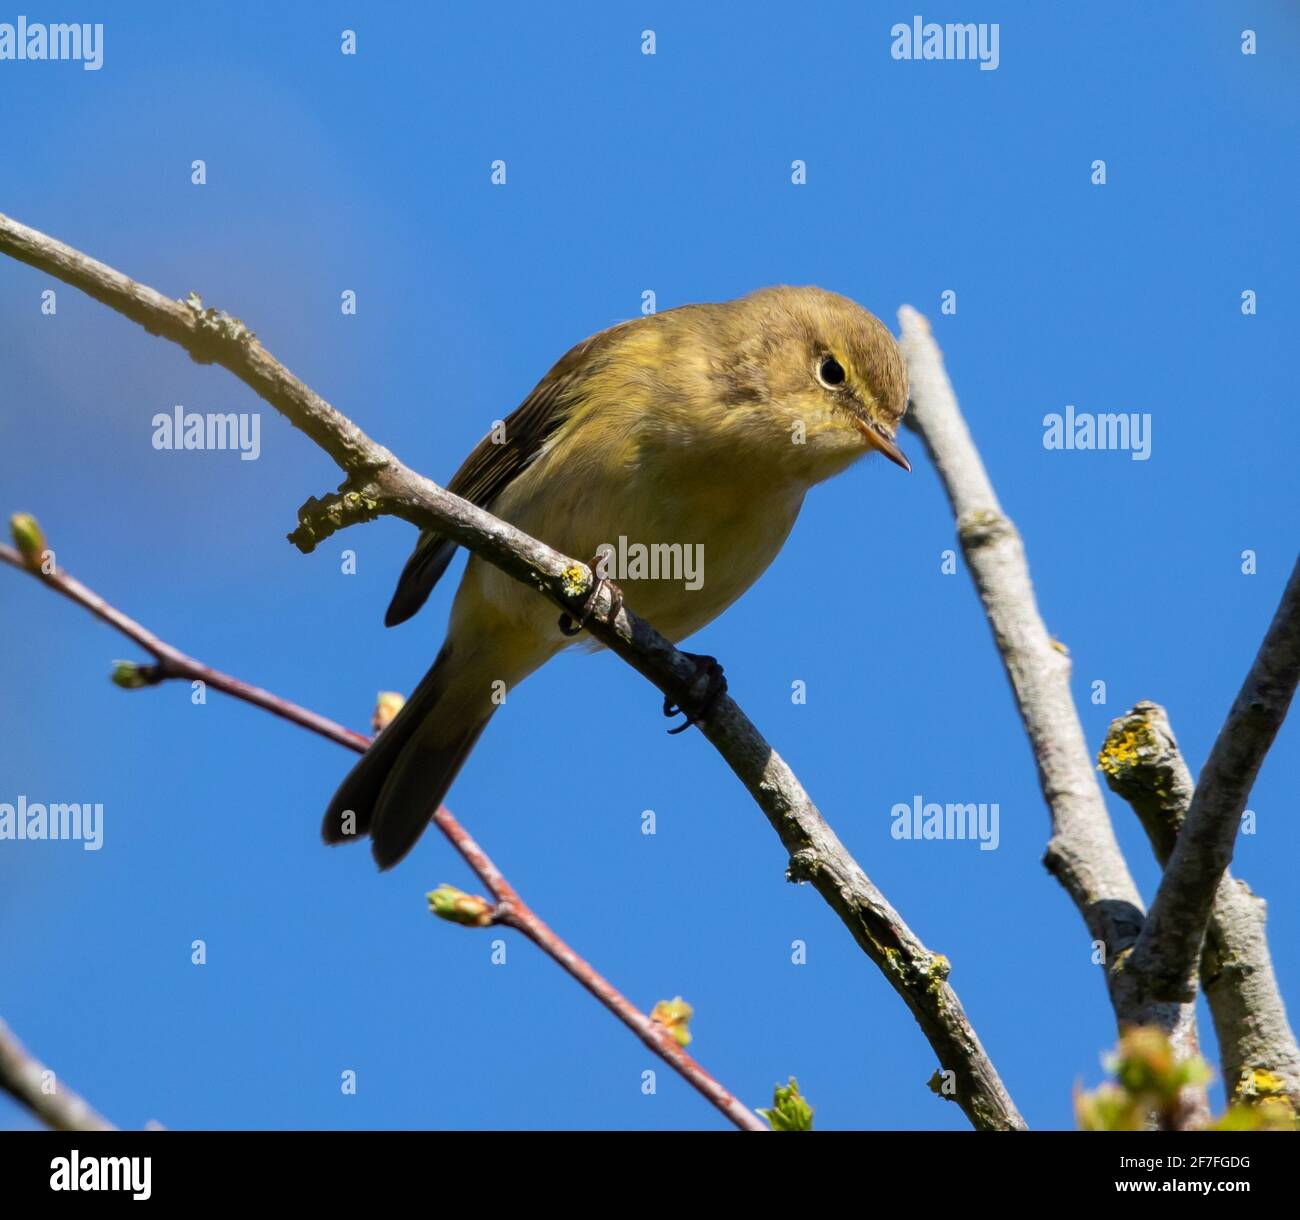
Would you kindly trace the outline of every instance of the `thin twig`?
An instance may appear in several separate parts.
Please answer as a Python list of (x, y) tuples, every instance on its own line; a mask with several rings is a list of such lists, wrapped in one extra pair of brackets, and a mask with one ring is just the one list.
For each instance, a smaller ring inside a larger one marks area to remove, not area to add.
[[(1215, 1024), (1223, 1078), (1230, 1096), (1245, 1102), (1282, 1096), (1289, 1098), (1292, 1110), (1300, 1114), (1300, 1053), (1276, 979), (1266, 934), (1266, 903), (1226, 870), (1215, 897), (1200, 966), (1200, 978)], [(1194, 783), (1178, 747), (1164, 708), (1145, 700), (1112, 722), (1098, 760), (1110, 788), (1128, 802), (1142, 822), (1161, 868), (1166, 867), (1193, 797)]]
[[(198, 361), (219, 363), (240, 378), (331, 455), (348, 476), (338, 493), (304, 504), (292, 541), (306, 551), (337, 529), (388, 513), (422, 526), (430, 526), (551, 599), (561, 611), (578, 611), (594, 583), (591, 570), (411, 471), (279, 364), (237, 318), (203, 307), (197, 298), (175, 302), (56, 240), (0, 214), (0, 251), (64, 280), (155, 333), (178, 343)], [(789, 768), (730, 697), (723, 694), (699, 727), (745, 785), (788, 851), (790, 880), (810, 880), (909, 1007), (956, 1088), (952, 1095), (977, 1128), (1015, 1129), (1024, 1124), (948, 982), (948, 960), (927, 950), (849, 854)], [(698, 675), (696, 666), (647, 623), (616, 603), (609, 588), (603, 586), (585, 628), (679, 705), (690, 702)]]
[(1300, 564), (1298, 560), (1260, 649), (1206, 761), (1148, 917), (1126, 968), (1144, 994), (1158, 1001), (1183, 998), (1193, 991), (1202, 945), (1213, 904), (1232, 855), (1241, 816), (1259, 770), (1285, 718), (1300, 678)]
[[(664, 1026), (649, 1019), (547, 926), (530, 908), (447, 807), (441, 805), (432, 820), (495, 899), (499, 909), (493, 922), (506, 924), (522, 932), (630, 1028), (656, 1054), (681, 1075), (733, 1123), (743, 1130), (770, 1130), (766, 1123), (742, 1104), (679, 1045)], [(86, 609), (143, 648), (160, 663), (150, 676), (150, 684), (172, 679), (199, 681), (360, 753), (369, 746), (371, 739), (262, 689), (243, 682), (199, 662), (164, 641), (61, 569), (47, 575), (32, 569), (15, 549), (0, 543), (0, 560), (35, 576), (39, 581)]]
[[(1080, 913), (1093, 940), (1103, 947), (1108, 991), (1120, 1025), (1154, 1023), (1165, 1030), (1182, 1058), (1198, 1052), (1194, 1004), (1143, 1005), (1124, 989), (1118, 966), (1137, 938), (1144, 919), (1142, 901), (1117, 842), (1070, 689), (1068, 654), (1050, 635), (1039, 612), (1022, 540), (1000, 505), (960, 409), (927, 320), (913, 308), (900, 308), (901, 346), (908, 365), (911, 403), (905, 422), (920, 435), (934, 463), (953, 510), (960, 544), (994, 635), (1037, 766), (1040, 785), (1051, 816), (1053, 833), (1044, 857), (1045, 868), (1062, 884)], [(1208, 1116), (1208, 1104), (1201, 1090), (1186, 1097), (1186, 1120), (1190, 1125)]]
[(0, 1019), (0, 1088), (12, 1095), (16, 1100), (50, 1128), (62, 1131), (101, 1131), (117, 1129), (80, 1096), (58, 1081), (55, 1073), (31, 1055), (4, 1022)]

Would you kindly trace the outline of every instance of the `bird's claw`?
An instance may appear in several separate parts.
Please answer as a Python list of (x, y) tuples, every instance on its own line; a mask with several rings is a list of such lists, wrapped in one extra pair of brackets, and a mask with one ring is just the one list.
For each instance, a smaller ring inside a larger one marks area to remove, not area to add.
[[(695, 664), (696, 672), (691, 684), (691, 695), (688, 701), (675, 705), (670, 696), (665, 696), (663, 710), (665, 716), (685, 715), (685, 721), (668, 731), (669, 735), (676, 735), (709, 716), (719, 700), (727, 691), (727, 683), (722, 666), (714, 657), (700, 654), (682, 653)], [(694, 697), (694, 692), (702, 680), (706, 684), (699, 698)]]

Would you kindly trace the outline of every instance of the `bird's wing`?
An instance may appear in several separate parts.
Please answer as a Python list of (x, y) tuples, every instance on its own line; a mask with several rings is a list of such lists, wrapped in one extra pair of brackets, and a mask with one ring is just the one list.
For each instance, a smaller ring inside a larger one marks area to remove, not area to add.
[[(552, 368), (514, 412), (504, 422), (504, 435), (498, 442), (490, 432), (474, 448), (449, 483), (448, 490), (486, 509), (541, 451), (546, 442), (570, 416), (581, 395), (581, 386), (614, 333), (629, 323), (604, 330), (572, 348)], [(453, 557), (457, 544), (433, 531), (425, 530), (402, 573), (384, 620), (388, 627), (407, 620), (420, 609)]]

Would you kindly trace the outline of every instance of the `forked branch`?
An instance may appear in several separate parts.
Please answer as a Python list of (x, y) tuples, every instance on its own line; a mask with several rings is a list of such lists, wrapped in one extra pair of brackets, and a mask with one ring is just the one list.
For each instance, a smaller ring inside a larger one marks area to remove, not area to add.
[[(591, 570), (411, 471), (278, 363), (242, 322), (191, 299), (175, 302), (56, 240), (0, 215), (0, 251), (60, 278), (188, 351), (196, 360), (219, 363), (240, 378), (334, 458), (347, 477), (338, 495), (305, 504), (292, 540), (305, 550), (337, 528), (386, 513), (432, 528), (549, 597), (560, 611), (577, 611), (594, 584)], [(1023, 1122), (947, 980), (950, 964), (924, 946), (849, 854), (794, 775), (731, 697), (723, 695), (699, 727), (749, 791), (787, 850), (790, 880), (810, 881), (910, 1008), (955, 1086), (954, 1097), (977, 1128), (1022, 1128)], [(616, 608), (605, 586), (585, 626), (591, 634), (658, 687), (677, 706), (690, 701), (697, 667), (649, 624), (625, 608)]]

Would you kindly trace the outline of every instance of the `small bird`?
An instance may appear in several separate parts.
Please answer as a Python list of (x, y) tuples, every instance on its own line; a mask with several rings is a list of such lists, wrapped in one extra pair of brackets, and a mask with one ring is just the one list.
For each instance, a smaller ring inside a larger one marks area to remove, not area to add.
[[(705, 626), (735, 601), (768, 568), (794, 524), (806, 492), (874, 450), (910, 470), (894, 439), (908, 400), (906, 368), (892, 335), (876, 317), (845, 297), (814, 287), (780, 286), (724, 303), (687, 305), (628, 321), (597, 333), (566, 353), (498, 430), (478, 443), (448, 485), (450, 490), (571, 557), (607, 556), (620, 538), (645, 545), (681, 544), (704, 558), (702, 580), (660, 570), (637, 580), (616, 572), (627, 605), (675, 644)], [(573, 641), (575, 626), (547, 598), (472, 555), (452, 607), (447, 637), (430, 671), (341, 784), (324, 817), (323, 838), (332, 844), (368, 835), (381, 870), (397, 864), (416, 843), (499, 703), (500, 697)], [(419, 611), (453, 556), (457, 544), (425, 529), (403, 571), (384, 620), (391, 627)], [(688, 724), (707, 715), (711, 694), (697, 708), (684, 708)]]

